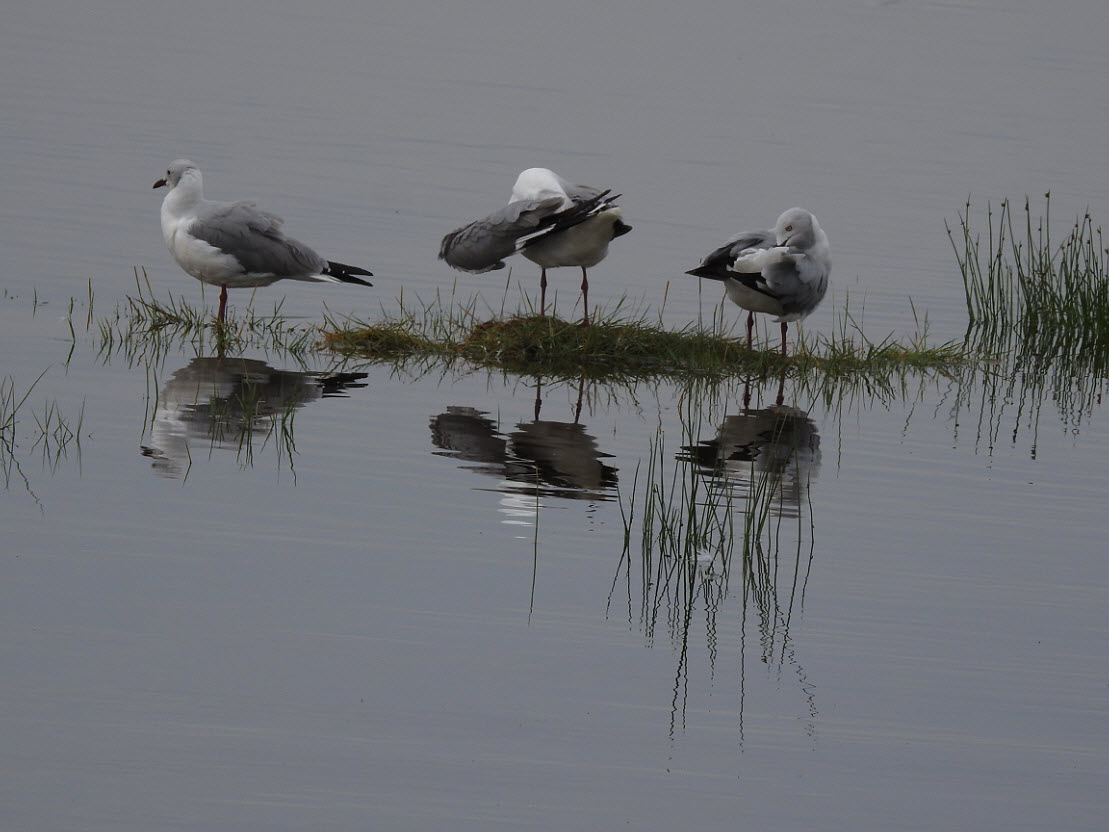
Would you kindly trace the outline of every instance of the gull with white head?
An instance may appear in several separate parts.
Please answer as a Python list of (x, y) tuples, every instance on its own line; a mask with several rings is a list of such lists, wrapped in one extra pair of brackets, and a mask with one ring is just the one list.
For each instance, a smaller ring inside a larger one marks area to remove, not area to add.
[(773, 230), (740, 233), (707, 256), (698, 267), (687, 272), (692, 275), (722, 281), (729, 300), (749, 311), (747, 323), (747, 346), (751, 347), (755, 312), (774, 315), (781, 324), (782, 356), (786, 356), (787, 323), (807, 317), (821, 302), (826, 292), (831, 265), (828, 239), (814, 215), (802, 208), (791, 208), (780, 215)]
[(192, 161), (178, 159), (167, 168), (165, 177), (154, 183), (154, 188), (169, 187), (161, 208), (161, 225), (164, 239), (171, 254), (184, 271), (203, 282), (221, 287), (218, 321), (224, 320), (228, 288), (263, 287), (283, 279), (305, 281), (372, 285), (358, 276), (373, 276), (366, 270), (325, 259), (308, 246), (283, 234), (281, 217), (258, 209), (253, 201), (224, 203), (204, 199), (201, 172)]
[(508, 204), (500, 210), (449, 233), (442, 240), (439, 257), (456, 269), (477, 274), (504, 268), (504, 258), (518, 252), (541, 267), (541, 314), (545, 314), (546, 271), (551, 268), (575, 266), (582, 269), (583, 325), (589, 325), (587, 270), (607, 257), (609, 242), (632, 229), (623, 220), (611, 191), (571, 184), (546, 168), (532, 168), (519, 173)]

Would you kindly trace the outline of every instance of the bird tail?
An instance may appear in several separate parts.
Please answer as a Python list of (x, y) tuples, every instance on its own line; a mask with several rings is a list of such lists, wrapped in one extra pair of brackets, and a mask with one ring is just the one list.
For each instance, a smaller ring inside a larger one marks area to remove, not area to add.
[(349, 283), (367, 286), (372, 286), (373, 284), (358, 277), (355, 275), (373, 276), (372, 272), (354, 266), (332, 261), (328, 261), (328, 269), (323, 273), (335, 278), (340, 282), (345, 283)]

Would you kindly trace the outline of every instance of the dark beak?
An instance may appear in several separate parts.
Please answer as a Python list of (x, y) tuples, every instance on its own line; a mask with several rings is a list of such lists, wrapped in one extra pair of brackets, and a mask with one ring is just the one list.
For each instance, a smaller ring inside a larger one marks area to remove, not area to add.
[(155, 182), (152, 189), (156, 189), (160, 187), (163, 187), (167, 185), (167, 181), (163, 178)]

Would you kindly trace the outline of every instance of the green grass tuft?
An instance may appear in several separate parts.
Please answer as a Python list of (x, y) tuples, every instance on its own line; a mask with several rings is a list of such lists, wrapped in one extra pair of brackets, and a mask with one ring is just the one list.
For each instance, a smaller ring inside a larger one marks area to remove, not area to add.
[(299, 357), (317, 348), (318, 332), (314, 325), (288, 319), (281, 311), (280, 301), (269, 314), (257, 314), (249, 302), (243, 314), (230, 309), (224, 322), (217, 322), (208, 310), (195, 307), (171, 293), (165, 301), (155, 297), (145, 270), (135, 269), (136, 296), (127, 296), (124, 307), (117, 306), (113, 315), (98, 321), (100, 355), (107, 359), (120, 352), (134, 363), (152, 361), (157, 364), (170, 351), (188, 346), (199, 354), (218, 354), (237, 353), (247, 349), (260, 349), (277, 354)]
[(692, 324), (679, 330), (670, 330), (645, 315), (631, 319), (599, 310), (590, 326), (527, 313), (479, 317), (475, 303), (444, 308), (440, 301), (407, 308), (402, 298), (400, 314), (386, 314), (379, 323), (328, 320), (323, 328), (323, 346), (346, 355), (391, 362), (426, 361), (460, 362), (534, 377), (614, 382), (659, 379), (701, 379), (714, 380), (742, 376), (769, 377), (781, 374), (801, 375), (818, 371), (842, 380), (855, 376), (877, 375), (885, 385), (891, 376), (907, 372), (951, 372), (966, 359), (956, 344), (929, 345), (923, 333), (904, 343), (888, 338), (880, 342), (869, 341), (854, 324), (844, 324), (839, 335), (809, 344), (798, 338), (790, 355), (783, 360), (777, 349), (748, 349), (742, 340), (721, 327)]
[(1045, 195), (1045, 216), (1033, 218), (1029, 200), (1025, 199), (1023, 221), (1016, 220), (1009, 200), (1002, 201), (996, 216), (992, 207), (987, 204), (984, 233), (972, 228), (970, 200), (960, 216), (958, 233), (946, 226), (963, 279), (968, 313), (972, 325), (1017, 330), (1019, 336), (1040, 340), (1042, 346), (1064, 331), (1093, 350), (1104, 352), (1109, 343), (1109, 262), (1101, 228), (1095, 225), (1088, 212), (1078, 217), (1061, 242), (1052, 242), (1050, 215), (1050, 194)]
[(1068, 424), (1078, 424), (1090, 416), (1103, 396), (1109, 371), (1109, 257), (1101, 231), (1087, 212), (1077, 218), (1060, 241), (1053, 241), (1050, 214), (1050, 194), (1046, 194), (1044, 216), (1034, 218), (1027, 198), (1020, 218), (1006, 199), (997, 212), (988, 204), (982, 230), (972, 227), (970, 200), (960, 218), (958, 231), (947, 228), (963, 278), (970, 325), (964, 341), (964, 351), (981, 359), (965, 370), (959, 387), (973, 392), (980, 374), (986, 400), (1018, 401), (1036, 421), (1046, 390)]

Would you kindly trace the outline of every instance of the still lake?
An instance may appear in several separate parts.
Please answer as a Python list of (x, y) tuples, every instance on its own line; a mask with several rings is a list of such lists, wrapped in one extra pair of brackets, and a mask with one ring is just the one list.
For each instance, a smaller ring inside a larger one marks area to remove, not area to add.
[[(718, 385), (553, 383), (464, 367), (392, 367), (258, 345), (218, 361), (204, 341), (104, 345), (123, 329), (144, 268), (154, 297), (214, 307), (215, 295), (174, 265), (161, 239), (155, 181), (178, 156), (199, 163), (210, 199), (255, 198), (325, 256), (372, 269), (375, 288), (289, 284), (231, 293), (231, 307), (311, 323), (350, 315), (369, 322), (415, 298), (512, 308), (537, 294), (537, 268), (517, 258), (510, 272), (462, 276), (435, 259), (442, 234), (503, 204), (520, 169), (546, 165), (573, 181), (615, 188), (632, 229), (590, 273), (591, 303), (647, 311), (675, 328), (715, 315), (720, 291), (682, 273), (738, 229), (767, 227), (792, 204), (813, 210), (832, 240), (832, 290), (803, 327), (808, 336), (835, 332), (847, 311), (870, 339), (908, 338), (927, 320), (930, 341), (962, 339), (967, 323), (961, 278), (946, 232), (970, 198), (975, 225), (1003, 198), (1050, 212), (1063, 231), (1087, 209), (1099, 224), (1109, 213), (1103, 142), (1109, 123), (1109, 7), (1102, 3), (965, 2), (601, 3), (398, 3), (88, 4), (10, 3), (0, 30), (0, 401), (20, 402), (0, 500), (0, 827), (13, 830), (288, 829), (1102, 829), (1109, 809), (1109, 576), (1104, 378), (911, 377), (896, 389), (824, 388), (790, 377), (778, 406), (775, 380)], [(692, 482), (719, 524), (684, 567), (648, 506), (670, 508)], [(575, 315), (576, 272), (550, 274), (560, 314)], [(244, 393), (287, 406), (241, 413)]]

